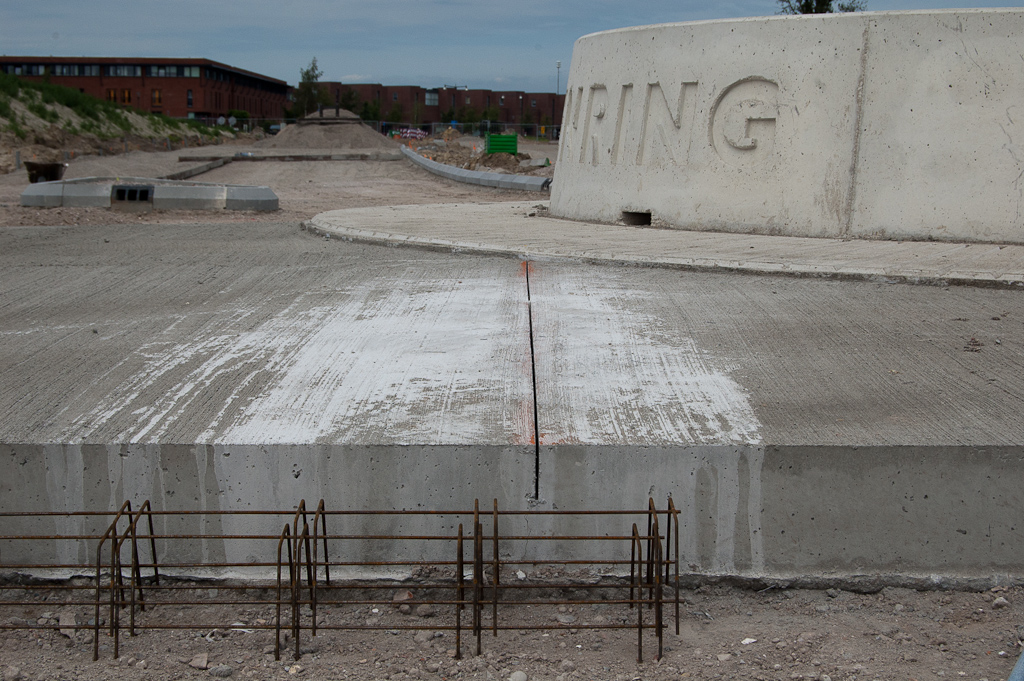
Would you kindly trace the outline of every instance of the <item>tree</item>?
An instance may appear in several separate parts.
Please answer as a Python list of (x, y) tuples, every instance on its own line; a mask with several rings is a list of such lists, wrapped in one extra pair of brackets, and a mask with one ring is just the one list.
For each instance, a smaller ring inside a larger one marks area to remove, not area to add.
[(315, 55), (306, 69), (300, 69), (300, 82), (294, 93), (295, 104), (292, 110), (293, 116), (300, 117), (317, 110), (319, 105), (327, 106), (331, 104), (330, 93), (319, 85), (319, 80), (323, 73), (318, 67)]
[(814, 14), (821, 13), (862, 11), (866, 9), (866, 0), (778, 0), (780, 14)]
[(360, 103), (360, 98), (357, 92), (350, 88), (348, 88), (342, 92), (340, 99), (340, 105), (342, 108), (355, 113)]
[(394, 102), (385, 118), (386, 122), (397, 123), (402, 122), (404, 115), (404, 111), (402, 106), (399, 102)]
[(373, 101), (371, 102), (363, 102), (360, 114), (360, 118), (365, 121), (381, 121), (381, 110), (379, 101)]

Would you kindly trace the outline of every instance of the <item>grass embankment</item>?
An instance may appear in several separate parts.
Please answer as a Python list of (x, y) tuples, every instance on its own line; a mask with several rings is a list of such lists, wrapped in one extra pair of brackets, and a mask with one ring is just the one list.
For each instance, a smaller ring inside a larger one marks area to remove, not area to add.
[(54, 160), (64, 152), (79, 154), (110, 153), (134, 149), (155, 150), (220, 143), (224, 137), (234, 137), (233, 131), (207, 126), (198, 121), (173, 119), (162, 115), (138, 111), (87, 95), (78, 90), (46, 82), (30, 81), (0, 73), (0, 173), (13, 170), (13, 152), (22, 151), (23, 160), (32, 157)]

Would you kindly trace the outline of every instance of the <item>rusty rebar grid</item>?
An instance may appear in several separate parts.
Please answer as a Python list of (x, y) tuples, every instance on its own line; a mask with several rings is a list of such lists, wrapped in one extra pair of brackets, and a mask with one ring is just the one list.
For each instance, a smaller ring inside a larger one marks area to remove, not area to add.
[[(155, 511), (147, 499), (135, 510), (127, 500), (116, 511), (60, 513), (4, 512), (0, 519), (25, 523), (55, 517), (89, 522), (105, 531), (58, 534), (10, 534), (0, 536), (4, 556), (31, 556), (33, 542), (74, 542), (95, 555), (95, 563), (0, 561), (0, 570), (16, 576), (0, 584), (0, 591), (21, 591), (22, 600), (0, 599), (0, 606), (22, 604), (36, 591), (57, 589), (72, 595), (61, 604), (92, 607), (93, 657), (99, 659), (100, 633), (113, 637), (113, 655), (118, 658), (122, 619), (126, 610), (128, 636), (144, 630), (179, 629), (269, 630), (275, 633), (275, 658), (280, 660), (283, 629), (293, 638), (295, 659), (300, 658), (302, 632), (398, 630), (454, 630), (457, 659), (462, 657), (462, 630), (473, 633), (476, 655), (482, 654), (482, 631), (539, 630), (578, 629), (636, 629), (638, 662), (643, 660), (644, 631), (655, 631), (659, 660), (663, 653), (665, 590), (670, 589), (676, 629), (679, 633), (679, 513), (671, 497), (662, 510), (650, 498), (646, 509), (581, 511), (500, 510), (496, 499), (490, 512), (481, 512), (478, 500), (471, 511), (329, 511), (321, 498), (310, 522), (304, 499), (292, 511)], [(316, 613), (321, 606), (353, 606), (381, 603), (379, 599), (344, 598), (355, 590), (395, 588), (365, 580), (343, 583), (332, 581), (331, 568), (366, 569), (397, 568), (444, 571), (454, 567), (454, 574), (442, 580), (416, 583), (415, 589), (442, 597), (408, 600), (409, 606), (428, 605), (452, 609), (450, 623), (375, 626), (319, 624)], [(583, 605), (624, 604), (636, 612), (635, 624), (608, 623), (570, 626), (516, 622), (515, 609), (525, 605)], [(178, 606), (263, 605), (274, 607), (273, 624), (258, 625), (215, 624), (208, 621), (181, 624), (141, 619), (144, 613), (167, 603)], [(646, 517), (645, 535), (634, 521), (629, 534), (536, 534), (499, 532), (500, 517), (548, 516), (555, 521), (593, 516), (627, 521), (631, 517)], [(276, 561), (167, 561), (157, 549), (183, 541), (186, 547), (209, 541), (225, 542), (245, 541), (276, 545)], [(609, 597), (603, 592), (625, 590), (613, 575), (605, 575), (609, 583), (501, 581), (502, 570), (538, 566), (616, 570), (629, 565), (628, 598)], [(328, 532), (328, 516), (334, 523), (347, 519), (420, 517), (432, 521), (449, 518), (472, 520), (469, 535), (460, 521), (456, 533)], [(381, 542), (445, 542), (456, 550), (452, 559), (346, 560), (345, 546)], [(285, 519), (280, 533), (156, 532), (155, 519), (165, 525), (198, 516), (201, 522), (247, 516)], [(590, 548), (607, 544), (609, 551), (598, 558), (557, 558), (507, 554), (503, 559), (500, 548), (517, 542), (558, 543), (584, 542)], [(273, 570), (277, 577), (270, 583), (196, 583), (198, 575), (244, 568)], [(0, 624), (0, 629), (61, 629), (61, 624)], [(187, 597), (206, 588), (228, 595), (212, 600)], [(552, 595), (564, 590), (589, 596), (558, 598)], [(467, 628), (460, 614), (468, 605), (471, 617)], [(74, 599), (74, 593), (93, 592), (93, 599)], [(629, 559), (614, 552), (629, 543)], [(273, 593), (273, 597), (253, 598), (254, 593)], [(644, 620), (644, 605), (654, 617)]]

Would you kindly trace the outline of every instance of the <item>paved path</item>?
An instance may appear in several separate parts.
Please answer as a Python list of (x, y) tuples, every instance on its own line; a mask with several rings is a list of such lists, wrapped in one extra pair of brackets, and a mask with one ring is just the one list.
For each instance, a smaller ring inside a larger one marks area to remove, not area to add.
[(312, 228), (353, 241), (411, 246), (532, 259), (564, 258), (586, 262), (602, 262), (674, 268), (920, 283), (1010, 287), (1024, 287), (1024, 246), (933, 242), (846, 240), (700, 232), (578, 222), (553, 218), (547, 212), (547, 202), (526, 201), (496, 204), (447, 204), (366, 208), (330, 211), (316, 216), (309, 222)]

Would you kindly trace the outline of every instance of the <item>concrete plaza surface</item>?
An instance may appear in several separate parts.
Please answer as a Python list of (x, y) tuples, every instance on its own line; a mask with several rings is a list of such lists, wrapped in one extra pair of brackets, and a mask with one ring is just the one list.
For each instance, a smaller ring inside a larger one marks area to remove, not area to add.
[[(324, 497), (332, 508), (468, 508), (474, 498), (498, 498), (502, 508), (635, 508), (671, 494), (682, 513), (681, 547), (690, 570), (712, 574), (924, 577), (1020, 580), (1024, 554), (1018, 512), (1024, 480), (1024, 306), (1013, 288), (947, 287), (610, 266), (542, 258), (533, 261), (388, 248), (323, 238), (292, 223), (248, 222), (150, 226), (4, 227), (0, 239), (0, 505), (7, 510), (108, 510), (127, 498), (168, 509), (287, 508)], [(57, 541), (32, 558), (90, 560), (84, 548)], [(204, 556), (244, 561), (256, 548), (203, 546)], [(541, 221), (523, 214), (504, 233)], [(382, 213), (413, 221), (405, 208), (379, 208)], [(920, 244), (963, 254), (980, 248)], [(958, 260), (952, 267), (976, 272), (977, 262)], [(658, 238), (668, 232), (633, 229), (635, 235)]]

